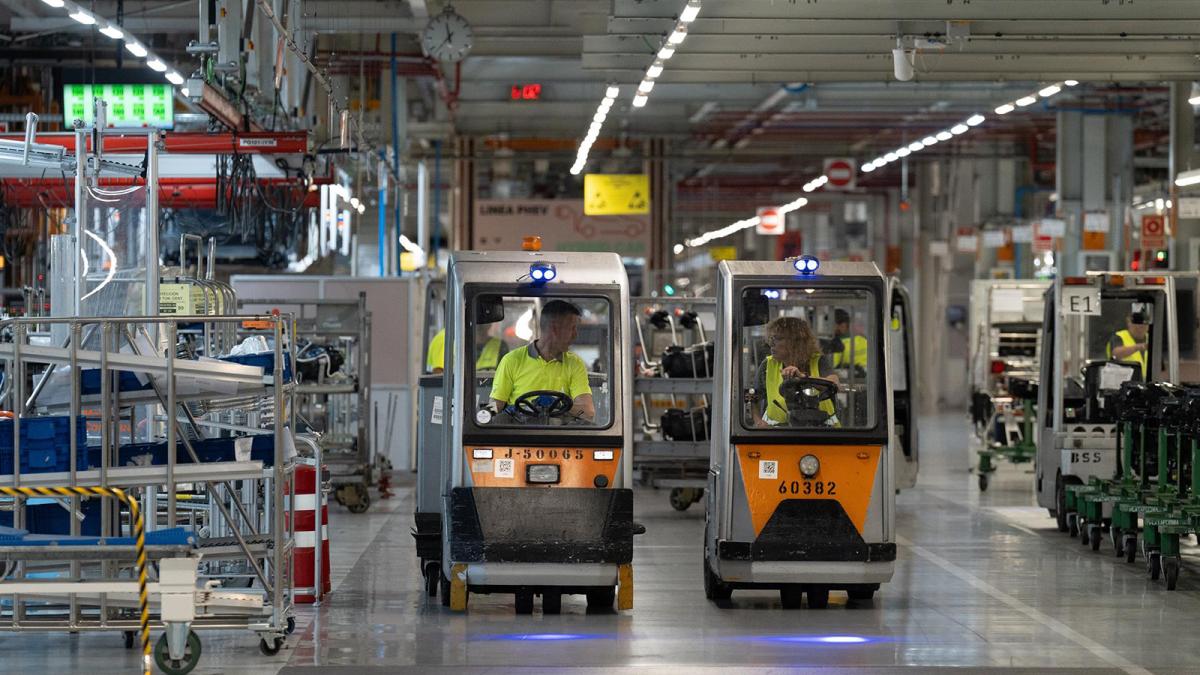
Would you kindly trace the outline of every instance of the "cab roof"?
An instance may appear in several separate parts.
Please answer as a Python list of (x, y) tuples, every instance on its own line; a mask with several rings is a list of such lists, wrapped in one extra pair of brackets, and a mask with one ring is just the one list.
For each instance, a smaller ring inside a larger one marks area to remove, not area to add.
[(791, 261), (738, 261), (721, 261), (719, 268), (723, 274), (734, 276), (805, 278), (823, 279), (853, 277), (868, 277), (883, 278), (883, 275), (874, 262), (821, 261), (820, 266), (816, 272), (808, 275), (800, 275)]
[(561, 285), (584, 284), (615, 284), (627, 288), (628, 282), (625, 268), (618, 254), (605, 252), (511, 251), (459, 251), (451, 254), (449, 267), (451, 279), (461, 283), (476, 282), (502, 283), (514, 282), (528, 274), (531, 264), (553, 264), (557, 270), (557, 278), (546, 286), (556, 288)]

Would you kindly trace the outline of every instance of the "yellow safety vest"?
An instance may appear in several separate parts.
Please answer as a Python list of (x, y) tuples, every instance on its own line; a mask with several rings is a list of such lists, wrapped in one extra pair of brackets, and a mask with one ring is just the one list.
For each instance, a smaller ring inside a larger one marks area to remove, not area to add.
[[(500, 349), (503, 341), (494, 337), (489, 339), (476, 361), (476, 370), (494, 370), (498, 366), (500, 359)], [(445, 331), (443, 330), (437, 333), (431, 341), (427, 356), (426, 370), (430, 372), (438, 368), (444, 368), (445, 338)]]
[[(766, 360), (767, 369), (765, 383), (768, 396), (768, 403), (765, 414), (768, 419), (777, 423), (787, 423), (787, 404), (780, 392), (782, 381), (782, 363), (769, 355)], [(810, 359), (808, 372), (810, 377), (816, 378), (820, 377), (819, 366), (820, 354), (814, 354)], [(827, 400), (819, 403), (819, 407), (822, 411), (831, 416), (835, 414), (833, 400)]]
[(494, 370), (498, 366), (500, 359), (500, 353), (501, 341), (497, 338), (492, 337), (488, 340), (476, 361), (476, 370)]
[(842, 337), (842, 351), (833, 354), (833, 365), (838, 368), (845, 367), (850, 364), (863, 368), (867, 368), (868, 354), (868, 344), (866, 338), (862, 336)]
[[(1140, 364), (1143, 382), (1147, 379), (1147, 364), (1145, 351), (1136, 351), (1132, 355), (1128, 356), (1121, 360)], [(1123, 329), (1114, 333), (1121, 341), (1123, 346), (1132, 346), (1138, 343), (1127, 329)], [(1107, 346), (1107, 355), (1111, 360), (1113, 357), (1111, 343)]]

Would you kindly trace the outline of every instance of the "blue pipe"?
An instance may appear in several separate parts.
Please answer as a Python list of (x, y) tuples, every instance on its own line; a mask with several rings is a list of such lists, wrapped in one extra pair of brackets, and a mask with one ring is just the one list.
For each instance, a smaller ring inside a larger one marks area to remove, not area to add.
[[(399, 109), (398, 94), (397, 33), (392, 32), (390, 40), (391, 46), (391, 94), (393, 146), (393, 160), (397, 168), (396, 175), (397, 185), (399, 180), (400, 141), (399, 136)], [(398, 242), (401, 231), (401, 201), (398, 197), (393, 207), (393, 214), (395, 233), (395, 238)], [(400, 269), (400, 248), (397, 243), (396, 250), (396, 270), (398, 276)]]

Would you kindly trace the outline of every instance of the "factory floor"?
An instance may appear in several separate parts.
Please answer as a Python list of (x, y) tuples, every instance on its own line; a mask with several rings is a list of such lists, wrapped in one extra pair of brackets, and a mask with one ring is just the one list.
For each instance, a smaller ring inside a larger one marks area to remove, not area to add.
[[(704, 599), (699, 562), (703, 519), (702, 503), (683, 513), (670, 509), (665, 491), (638, 490), (636, 497), (637, 518), (648, 530), (635, 544), (635, 610), (618, 614), (586, 615), (583, 598), (565, 597), (562, 616), (515, 616), (511, 596), (472, 596), (468, 614), (454, 614), (423, 594), (411, 536), (413, 494), (410, 480), (403, 481), (397, 495), (359, 516), (331, 506), (334, 592), (320, 608), (301, 607), (297, 632), (274, 658), (261, 655), (250, 633), (203, 632), (203, 657), (195, 673), (363, 673), (607, 671), (633, 665), (643, 672), (746, 672), (804, 668), (876, 673), (902, 669), (968, 668), (968, 672), (1074, 670), (1091, 673), (1200, 673), (1192, 628), (1200, 618), (1200, 560), (1190, 554), (1176, 592), (1146, 579), (1143, 560), (1127, 565), (1106, 546), (1096, 553), (1056, 531), (1046, 511), (1033, 506), (1030, 466), (1001, 465), (986, 493), (980, 493), (969, 467), (965, 414), (925, 418), (920, 424), (922, 464), (918, 487), (898, 496), (900, 545), (896, 576), (871, 602), (848, 604), (843, 594), (834, 593), (828, 610), (782, 610), (777, 592), (738, 591), (728, 607), (718, 607)], [(136, 672), (137, 659), (116, 634), (65, 635), (52, 633), (1, 636), (0, 673), (87, 672), (91, 674)]]

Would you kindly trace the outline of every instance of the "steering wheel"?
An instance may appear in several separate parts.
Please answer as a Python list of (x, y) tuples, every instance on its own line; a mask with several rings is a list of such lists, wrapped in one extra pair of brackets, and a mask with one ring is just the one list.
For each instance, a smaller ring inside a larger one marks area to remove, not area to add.
[(567, 414), (573, 406), (573, 400), (563, 392), (551, 390), (533, 390), (521, 395), (513, 402), (512, 407), (522, 415), (534, 417), (544, 415), (549, 418), (561, 417)]
[(834, 400), (838, 387), (836, 383), (820, 378), (800, 377), (786, 380), (780, 384), (780, 393), (788, 407), (788, 416), (793, 424), (804, 426), (824, 424), (831, 416), (819, 407), (822, 402)]

